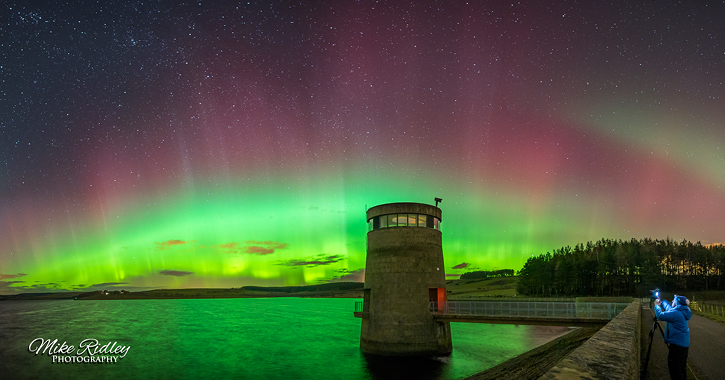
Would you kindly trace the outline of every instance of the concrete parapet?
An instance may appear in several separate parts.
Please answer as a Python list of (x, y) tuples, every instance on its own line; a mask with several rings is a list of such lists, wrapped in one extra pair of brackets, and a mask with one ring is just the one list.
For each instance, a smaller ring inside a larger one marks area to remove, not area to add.
[(640, 328), (641, 318), (640, 301), (635, 301), (585, 343), (558, 363), (539, 379), (629, 379), (634, 380), (640, 378)]

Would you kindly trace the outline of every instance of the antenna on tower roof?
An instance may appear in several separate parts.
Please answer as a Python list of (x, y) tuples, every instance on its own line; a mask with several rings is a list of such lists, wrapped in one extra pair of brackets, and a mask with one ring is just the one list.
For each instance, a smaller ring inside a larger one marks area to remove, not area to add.
[(438, 197), (434, 198), (436, 204), (434, 205), (437, 207), (438, 207), (438, 203), (442, 202), (442, 199), (440, 198), (436, 198)]

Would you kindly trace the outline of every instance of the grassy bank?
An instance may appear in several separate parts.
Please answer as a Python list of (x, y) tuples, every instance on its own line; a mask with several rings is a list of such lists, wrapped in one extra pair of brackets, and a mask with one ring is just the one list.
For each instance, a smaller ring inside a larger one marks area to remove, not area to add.
[(518, 282), (518, 277), (498, 277), (500, 278), (484, 279), (450, 280), (446, 282), (446, 287), (449, 300), (462, 300), (495, 297), (513, 297), (518, 295), (516, 289)]

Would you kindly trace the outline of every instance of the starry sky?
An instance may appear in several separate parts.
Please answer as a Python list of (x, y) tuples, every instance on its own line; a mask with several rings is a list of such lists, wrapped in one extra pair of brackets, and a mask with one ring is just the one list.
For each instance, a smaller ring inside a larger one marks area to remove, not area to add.
[(449, 277), (473, 270), (520, 269), (527, 258), (564, 246), (602, 239), (667, 238), (712, 244), (725, 242), (725, 6), (724, 2), (628, 1), (314, 1), (189, 1), (3, 2), (0, 13), (0, 293), (82, 290), (302, 285), (338, 281), (363, 281), (365, 262), (366, 208), (389, 202), (432, 202), (441, 197), (444, 260)]

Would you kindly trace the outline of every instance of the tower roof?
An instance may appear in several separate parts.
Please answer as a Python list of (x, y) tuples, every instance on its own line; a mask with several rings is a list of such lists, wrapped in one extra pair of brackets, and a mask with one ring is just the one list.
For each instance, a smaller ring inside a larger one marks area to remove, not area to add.
[(399, 202), (395, 203), (390, 203), (374, 206), (367, 210), (367, 220), (379, 215), (396, 214), (408, 213), (415, 214), (421, 214), (430, 215), (436, 217), (440, 220), (442, 220), (441, 216), (442, 212), (441, 209), (432, 205), (422, 203), (404, 202)]

